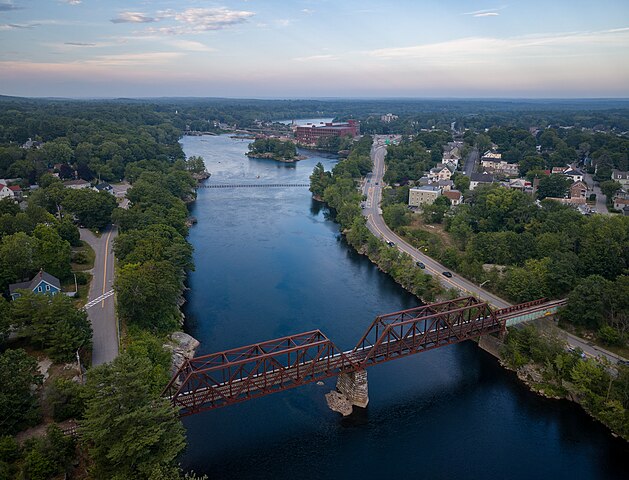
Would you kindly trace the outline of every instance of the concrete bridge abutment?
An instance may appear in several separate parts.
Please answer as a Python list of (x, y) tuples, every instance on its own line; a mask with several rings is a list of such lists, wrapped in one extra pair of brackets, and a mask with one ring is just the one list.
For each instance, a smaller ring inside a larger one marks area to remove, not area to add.
[(367, 407), (369, 401), (368, 394), (368, 388), (367, 371), (363, 369), (358, 371), (348, 372), (343, 372), (338, 375), (336, 389), (343, 394), (352, 405), (364, 408)]

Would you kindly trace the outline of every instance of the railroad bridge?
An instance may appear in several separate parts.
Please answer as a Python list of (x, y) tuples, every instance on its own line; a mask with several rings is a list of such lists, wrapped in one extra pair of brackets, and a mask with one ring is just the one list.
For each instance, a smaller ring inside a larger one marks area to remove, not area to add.
[(542, 299), (494, 311), (488, 304), (470, 296), (377, 316), (352, 350), (340, 351), (319, 329), (186, 360), (164, 390), (163, 396), (169, 399), (183, 416), (227, 406), (332, 377), (338, 376), (337, 388), (354, 406), (366, 407), (368, 400), (366, 368), (382, 363), (429, 350), (496, 333), (504, 333), (507, 326), (555, 314), (558, 308), (565, 304), (565, 300), (548, 301)]

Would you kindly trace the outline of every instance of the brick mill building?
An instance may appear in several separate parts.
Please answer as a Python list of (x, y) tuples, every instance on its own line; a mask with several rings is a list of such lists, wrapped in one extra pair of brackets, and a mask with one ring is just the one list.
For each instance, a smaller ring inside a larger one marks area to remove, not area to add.
[(316, 144), (319, 138), (335, 136), (343, 137), (344, 136), (348, 136), (356, 137), (359, 133), (359, 123), (355, 120), (350, 120), (345, 123), (335, 123), (309, 124), (297, 126), (295, 129), (295, 137), (298, 142), (304, 144)]

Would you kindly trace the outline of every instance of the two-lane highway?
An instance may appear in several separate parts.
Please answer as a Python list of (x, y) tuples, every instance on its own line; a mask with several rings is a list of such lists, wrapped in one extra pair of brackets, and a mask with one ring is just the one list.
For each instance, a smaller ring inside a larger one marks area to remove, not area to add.
[(386, 152), (386, 147), (376, 138), (371, 153), (373, 164), (373, 169), (372, 173), (363, 186), (363, 192), (367, 197), (363, 213), (367, 218), (367, 226), (372, 233), (385, 241), (394, 243), (399, 250), (408, 254), (416, 261), (421, 261), (425, 266), (424, 272), (431, 275), (446, 288), (454, 288), (465, 294), (472, 295), (498, 308), (506, 308), (510, 303), (487, 291), (470, 281), (453, 272), (451, 278), (444, 276), (442, 272), (450, 270), (409, 244), (390, 229), (383, 220), (380, 204), (382, 194), (384, 170), (385, 170), (384, 159)]
[(114, 360), (118, 354), (119, 347), (118, 328), (116, 317), (114, 296), (110, 293), (113, 287), (114, 277), (114, 265), (113, 242), (118, 233), (117, 226), (109, 226), (102, 233), (100, 237), (95, 236), (89, 229), (80, 229), (81, 239), (87, 242), (93, 249), (95, 253), (95, 259), (92, 279), (89, 292), (87, 307), (88, 317), (91, 323), (93, 332), (92, 365), (96, 366)]

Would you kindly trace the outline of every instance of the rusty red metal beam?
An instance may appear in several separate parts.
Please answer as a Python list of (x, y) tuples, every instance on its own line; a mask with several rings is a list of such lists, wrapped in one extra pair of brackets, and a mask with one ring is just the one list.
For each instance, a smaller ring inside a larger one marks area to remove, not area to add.
[(182, 365), (166, 387), (163, 393), (183, 415), (214, 409), (292, 388), (334, 376), (343, 371), (354, 371), (402, 357), (502, 331), (505, 327), (506, 318), (528, 312), (542, 311), (550, 305), (561, 304), (566, 301), (547, 302), (543, 299), (493, 311), (488, 304), (473, 297), (463, 297), (455, 299), (377, 316), (352, 351), (342, 352), (319, 330), (315, 330), (189, 359)]

